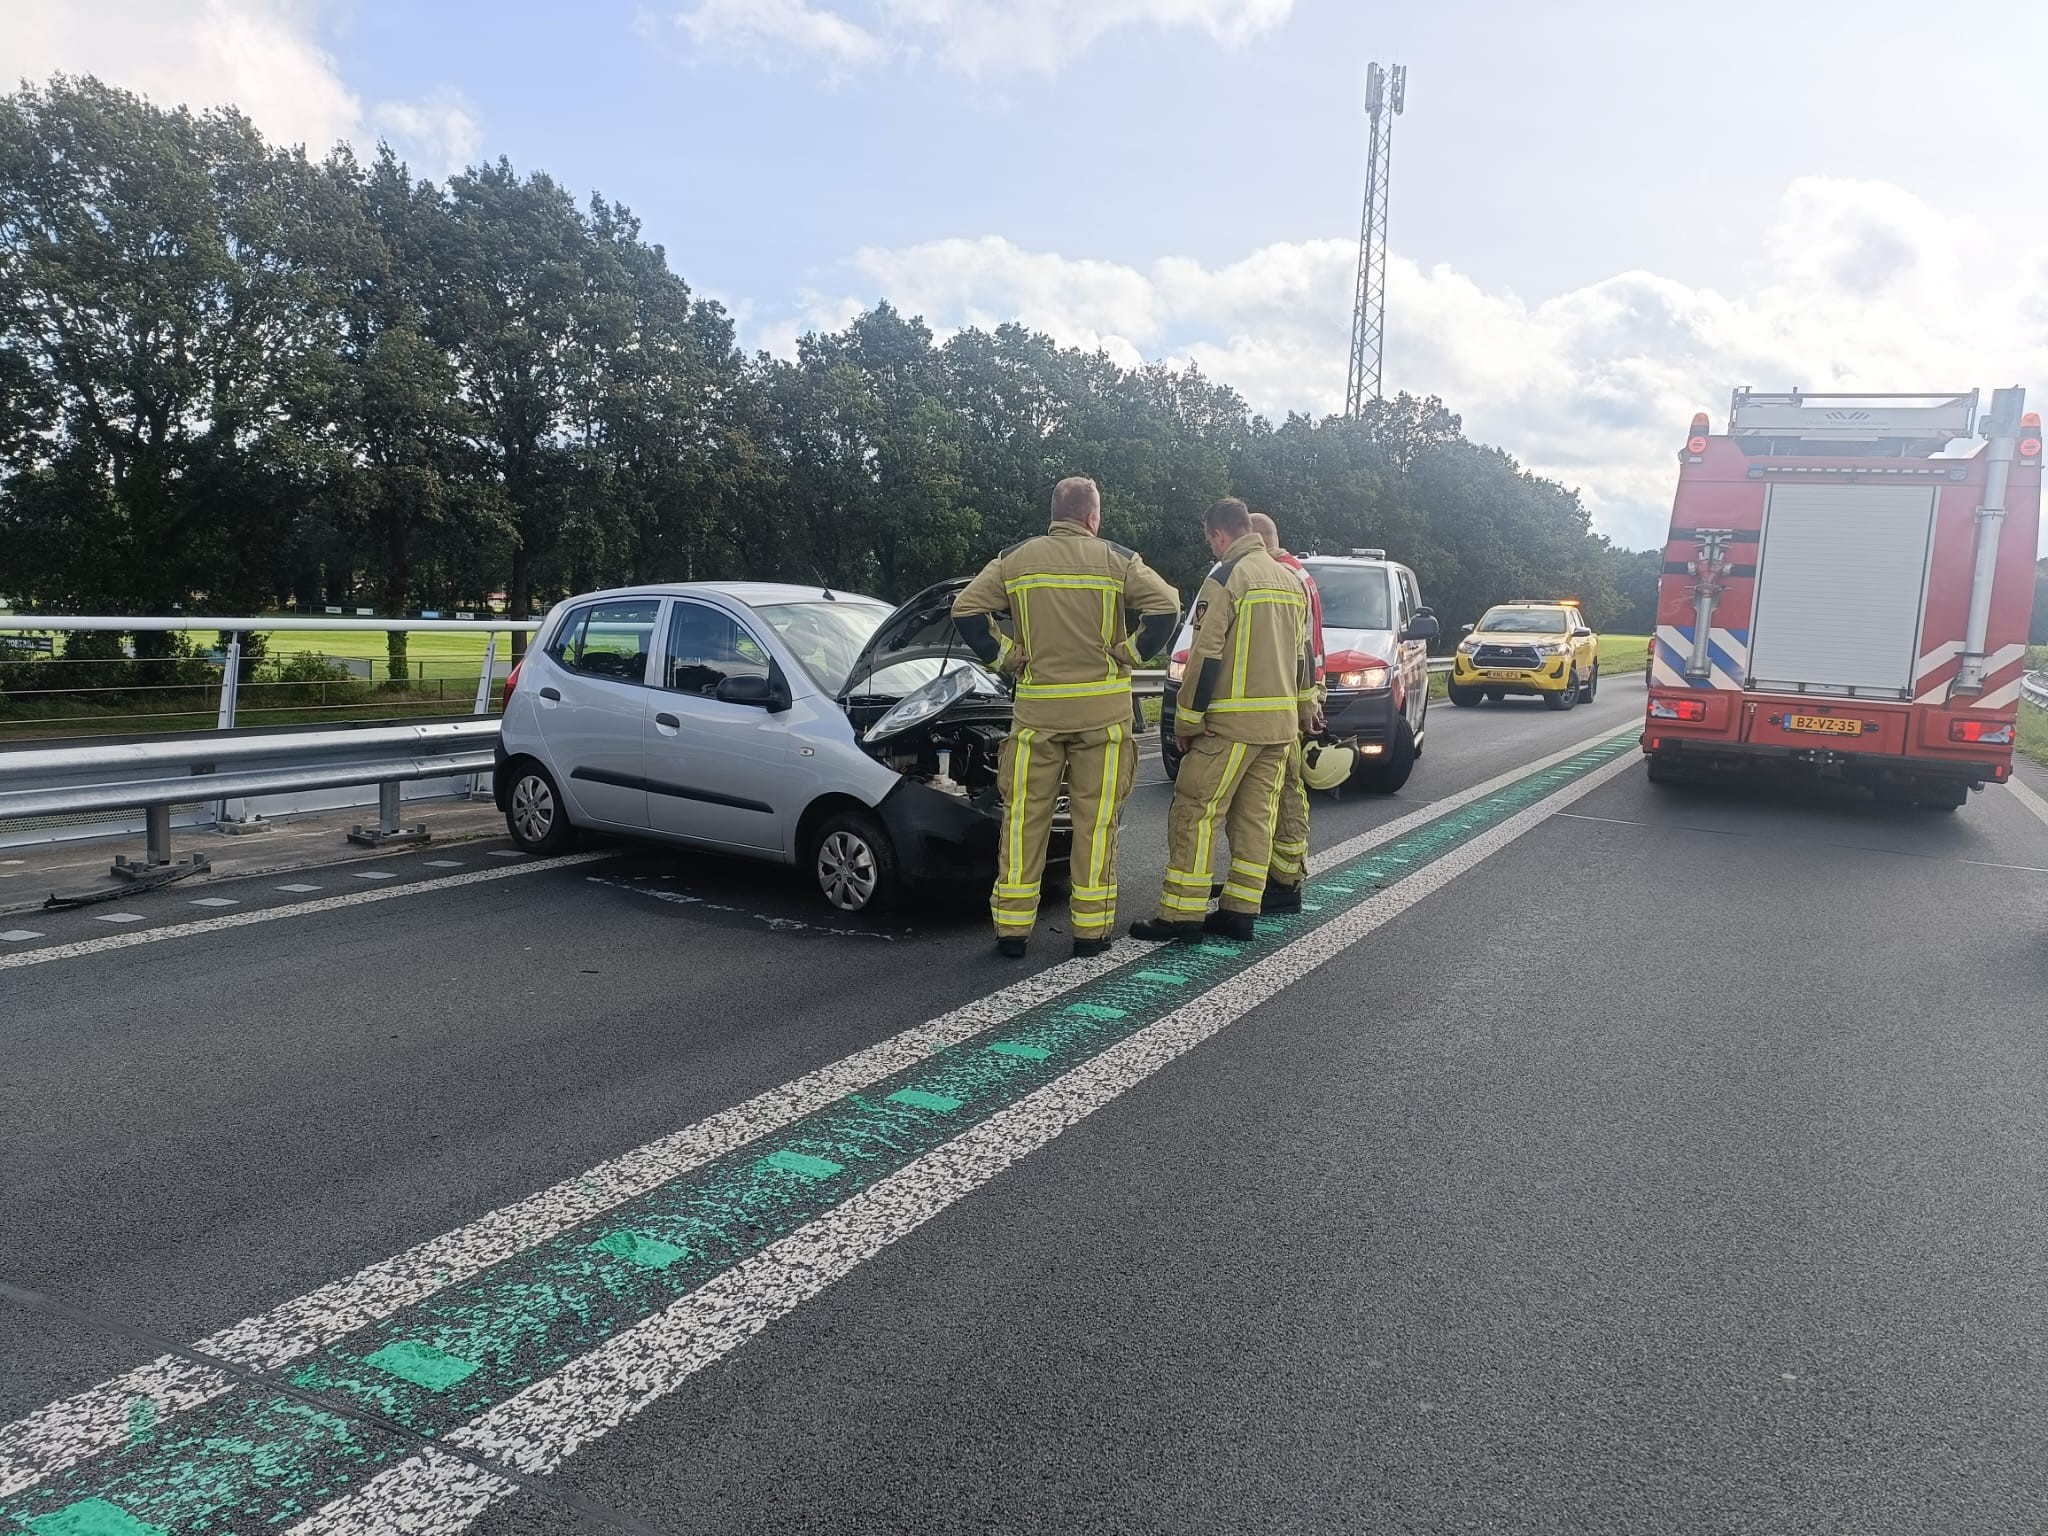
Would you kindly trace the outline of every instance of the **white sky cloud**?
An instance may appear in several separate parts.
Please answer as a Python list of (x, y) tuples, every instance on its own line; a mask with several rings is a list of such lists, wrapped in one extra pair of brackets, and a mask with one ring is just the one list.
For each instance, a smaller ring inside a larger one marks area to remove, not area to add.
[(482, 142), (477, 119), (461, 101), (444, 93), (420, 102), (382, 101), (366, 107), (317, 40), (318, 6), (304, 0), (31, 0), (9, 3), (0, 42), (0, 73), (10, 89), (17, 80), (43, 81), (54, 73), (89, 74), (147, 97), (161, 106), (186, 105), (197, 111), (229, 103), (239, 108), (275, 143), (304, 145), (316, 157), (344, 139), (366, 146), (382, 135), (429, 174), (444, 174), (472, 157)]
[(1112, 31), (1140, 26), (1201, 31), (1225, 46), (1238, 46), (1286, 21), (1295, 0), (867, 0), (862, 6), (813, 4), (806, 0), (698, 0), (674, 17), (676, 24), (700, 50), (737, 53), (770, 63), (816, 58), (839, 70), (852, 70), (894, 55), (935, 57), (948, 67), (974, 76), (1001, 69), (1053, 73)]
[[(1970, 220), (1948, 216), (1894, 185), (1805, 177), (1780, 196), (1762, 260), (1740, 294), (1698, 288), (1646, 271), (1628, 271), (1537, 302), (1485, 288), (1446, 265), (1425, 269), (1397, 256), (1389, 264), (1386, 387), (1442, 396), (1477, 438), (1503, 446), (1531, 468), (1581, 487), (1601, 529), (1632, 548), (1659, 542), (1671, 495), (1675, 446), (1695, 409), (1719, 417), (1733, 386), (1908, 390), (1989, 387), (2048, 375), (2048, 251), (1998, 253)], [(839, 287), (860, 289), (925, 317), (939, 332), (1016, 320), (1129, 364), (1144, 360), (1193, 361), (1269, 415), (1340, 410), (1345, 383), (1356, 244), (1343, 238), (1268, 245), (1224, 266), (1167, 257), (1142, 267), (1025, 250), (999, 237), (859, 250)], [(758, 331), (758, 341), (784, 347), (805, 327), (800, 319)]]
[(701, 49), (744, 53), (774, 64), (790, 57), (816, 57), (840, 68), (852, 68), (879, 61), (888, 50), (881, 38), (832, 9), (807, 5), (804, 0), (700, 0), (696, 6), (675, 16), (676, 24)]

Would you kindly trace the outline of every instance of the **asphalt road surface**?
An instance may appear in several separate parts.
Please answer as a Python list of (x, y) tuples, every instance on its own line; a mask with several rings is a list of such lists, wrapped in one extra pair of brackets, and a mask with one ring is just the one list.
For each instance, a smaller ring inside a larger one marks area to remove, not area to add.
[[(1643, 693), (1627, 678), (1582, 710), (1436, 707), (1426, 755), (1401, 795), (1316, 801), (1312, 908), (1245, 945), (1123, 946), (1102, 962), (1071, 962), (1056, 909), (1023, 963), (993, 956), (978, 895), (863, 921), (828, 914), (791, 873), (605, 845), (541, 864), (491, 844), (151, 894), (122, 905), (0, 921), (0, 1531), (73, 1536), (235, 1532), (1616, 1532), (2041, 1533), (2048, 1511), (2048, 805), (1991, 789), (1955, 815), (1881, 808), (1845, 793), (1651, 787), (1630, 744)], [(1123, 919), (1147, 912), (1163, 867), (1167, 786), (1152, 756), (1125, 817)]]

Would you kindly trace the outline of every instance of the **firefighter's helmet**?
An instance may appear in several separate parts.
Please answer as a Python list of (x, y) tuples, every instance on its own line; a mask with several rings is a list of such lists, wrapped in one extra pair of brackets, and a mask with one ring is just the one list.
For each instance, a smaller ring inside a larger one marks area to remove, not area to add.
[(1341, 786), (1349, 779), (1355, 766), (1356, 752), (1352, 747), (1312, 741), (1303, 748), (1303, 778), (1308, 787), (1318, 790), (1333, 790)]

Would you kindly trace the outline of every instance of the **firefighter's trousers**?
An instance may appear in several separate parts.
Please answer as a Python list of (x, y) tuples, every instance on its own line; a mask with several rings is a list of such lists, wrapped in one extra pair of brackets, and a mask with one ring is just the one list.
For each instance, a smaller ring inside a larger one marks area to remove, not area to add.
[(1107, 937), (1115, 922), (1118, 821), (1135, 776), (1136, 754), (1129, 727), (1121, 723), (1095, 729), (1059, 731), (1022, 727), (1012, 731), (1002, 749), (999, 784), (1004, 803), (998, 875), (990, 902), (998, 937), (1027, 937), (1035, 923), (1048, 841), (1063, 780), (1069, 795), (1073, 831), (1070, 902), (1071, 932), (1076, 939)]
[(1309, 849), (1309, 805), (1302, 760), (1302, 744), (1297, 741), (1287, 747), (1273, 830), (1270, 875), (1271, 883), (1297, 888), (1302, 882)]
[(1199, 921), (1206, 912), (1222, 836), (1227, 836), (1230, 857), (1223, 883), (1221, 906), (1226, 912), (1259, 913), (1272, 855), (1271, 844), (1288, 745), (1242, 743), (1207, 735), (1197, 739), (1181, 761), (1170, 811), (1168, 865), (1159, 908), (1162, 920), (1184, 923)]

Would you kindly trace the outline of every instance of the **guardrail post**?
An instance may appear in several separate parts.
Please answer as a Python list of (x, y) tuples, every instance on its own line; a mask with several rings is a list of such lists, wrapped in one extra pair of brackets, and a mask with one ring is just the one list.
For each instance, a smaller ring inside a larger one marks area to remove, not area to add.
[(377, 828), (353, 827), (347, 837), (348, 842), (371, 847), (424, 843), (429, 840), (428, 830), (423, 823), (409, 828), (402, 826), (401, 784), (396, 780), (380, 782), (379, 787), (379, 819)]
[(157, 882), (206, 871), (211, 864), (204, 854), (196, 854), (186, 861), (172, 861), (170, 844), (170, 805), (153, 805), (145, 808), (146, 850), (143, 861), (133, 863), (124, 856), (116, 855), (111, 872), (117, 878), (134, 882)]
[[(240, 634), (239, 630), (230, 634), (225, 657), (217, 724), (217, 730), (227, 731), (234, 727), (238, 697), (240, 664), (242, 652)], [(243, 835), (270, 831), (270, 824), (263, 817), (249, 814), (246, 800), (233, 799), (217, 802), (214, 807), (216, 829), (225, 834)]]
[[(497, 635), (494, 629), (487, 637), (487, 643), (473, 713), (481, 717), (490, 713), (497, 647)], [(469, 799), (491, 799), (493, 791), (487, 780), (489, 776), (478, 774), (472, 776)]]

